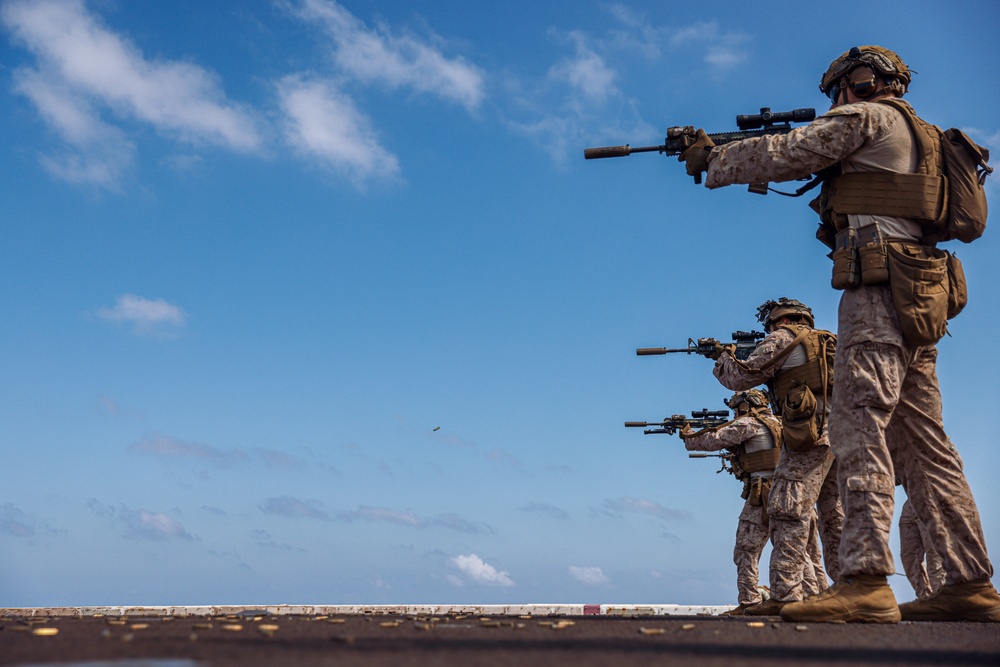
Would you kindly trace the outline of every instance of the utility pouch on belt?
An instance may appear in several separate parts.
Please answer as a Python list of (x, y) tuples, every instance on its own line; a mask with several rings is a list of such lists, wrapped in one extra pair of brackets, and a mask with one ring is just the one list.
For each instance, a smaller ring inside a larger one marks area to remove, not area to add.
[(948, 284), (949, 284), (948, 314), (947, 316), (949, 320), (954, 318), (963, 310), (968, 301), (968, 293), (964, 270), (960, 261), (954, 254), (947, 253)]
[(754, 479), (750, 482), (749, 493), (747, 499), (752, 506), (763, 506), (766, 508), (773, 480), (766, 478), (759, 477)]
[(835, 245), (831, 257), (833, 261), (832, 288), (840, 290), (857, 287), (861, 284), (861, 271), (857, 243), (856, 229), (848, 227), (837, 233), (835, 240)]
[[(933, 345), (944, 336), (952, 299), (949, 288), (948, 253), (933, 247), (904, 243), (889, 243), (888, 248), (888, 264), (892, 294), (902, 333), (907, 343), (914, 346)], [(958, 301), (957, 295), (954, 300), (956, 309)]]
[(885, 284), (889, 282), (888, 264), (886, 244), (877, 223), (873, 223), (857, 230), (858, 235), (861, 283), (870, 286)]
[(742, 493), (741, 498), (745, 500), (749, 499), (751, 494), (751, 488), (752, 486), (751, 479), (748, 478), (744, 480), (744, 488)]
[(782, 424), (782, 437), (785, 445), (792, 451), (807, 451), (815, 446), (820, 437), (820, 430), (818, 410), (818, 403), (811, 389), (803, 384), (797, 384), (789, 390), (781, 406)]
[(887, 247), (885, 241), (878, 241), (859, 247), (861, 283), (869, 286), (885, 284), (889, 282), (888, 259)]

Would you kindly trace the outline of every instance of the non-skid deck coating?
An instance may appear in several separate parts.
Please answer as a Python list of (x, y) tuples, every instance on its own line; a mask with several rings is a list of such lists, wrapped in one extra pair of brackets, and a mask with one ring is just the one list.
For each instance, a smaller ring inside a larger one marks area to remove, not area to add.
[(450, 605), (405, 604), (395, 605), (300, 605), (281, 604), (273, 605), (139, 606), (74, 606), (19, 608), (0, 608), (0, 617), (28, 617), (146, 616), (157, 617), (217, 616), (234, 614), (253, 615), (262, 613), (279, 616), (302, 615), (451, 615), (458, 614), (500, 616), (581, 616), (590, 615), (645, 616), (680, 615), (687, 616), (718, 615), (730, 610), (731, 606), (659, 604), (642, 605), (630, 604), (576, 604)]
[[(203, 607), (78, 607), (22, 610), (0, 616), (0, 665), (22, 667), (371, 667), (501, 666), (534, 667), (667, 667), (797, 667), (804, 665), (867, 667), (890, 665), (1000, 665), (1000, 624), (946, 623), (904, 623), (887, 625), (782, 623), (780, 619), (702, 615), (674, 615), (678, 605), (594, 605), (589, 615), (561, 614), (582, 611), (582, 605), (497, 605), (302, 606), (278, 605), (270, 607), (209, 606)], [(425, 612), (444, 609), (450, 613), (430, 615)]]

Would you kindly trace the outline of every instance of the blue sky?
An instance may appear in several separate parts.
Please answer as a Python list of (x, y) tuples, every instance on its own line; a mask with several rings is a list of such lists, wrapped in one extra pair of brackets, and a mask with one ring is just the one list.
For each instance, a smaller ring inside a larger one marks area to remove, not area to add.
[[(666, 126), (694, 124), (715, 132), (734, 129), (737, 114), (825, 105), (816, 83), (831, 60), (852, 45), (878, 43), (897, 50), (916, 72), (909, 99), (930, 122), (960, 128), (1000, 152), (998, 5), (993, 2), (840, 3), (834, 8), (767, 2), (740, 9), (729, 3), (238, 1), (7, 0), (0, 5), (2, 200), (0, 359), (0, 605), (370, 603), (735, 603), (733, 544), (741, 487), (709, 461), (688, 460), (678, 439), (626, 430), (622, 423), (721, 405), (726, 395), (702, 358), (636, 358), (634, 349), (754, 328), (757, 304), (783, 295), (810, 303), (821, 327), (834, 329), (838, 294), (828, 287), (830, 267), (805, 201), (694, 186), (676, 162), (653, 154), (586, 163), (585, 146), (660, 143)], [(994, 557), (1000, 554), (999, 434), (989, 379), (1000, 377), (996, 234), (989, 230), (979, 242), (957, 248), (969, 278), (971, 301), (939, 348), (946, 426), (963, 455)], [(913, 597), (903, 577), (893, 578), (900, 599)]]

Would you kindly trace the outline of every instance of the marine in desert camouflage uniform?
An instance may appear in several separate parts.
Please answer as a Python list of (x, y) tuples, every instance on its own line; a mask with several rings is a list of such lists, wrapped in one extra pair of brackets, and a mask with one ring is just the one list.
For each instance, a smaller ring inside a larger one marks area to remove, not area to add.
[(829, 589), (827, 575), (824, 569), (822, 551), (818, 528), (818, 514), (813, 506), (810, 522), (810, 537), (807, 548), (803, 577), (803, 593), (806, 597), (814, 595)]
[(900, 541), (900, 559), (906, 576), (918, 598), (922, 599), (929, 598), (945, 585), (945, 574), (940, 556), (932, 548), (928, 531), (920, 522), (910, 502), (906, 500), (903, 504), (898, 522)]
[[(747, 615), (777, 615), (785, 605), (825, 589), (825, 577), (821, 570), (814, 574), (824, 584), (804, 587), (806, 573), (814, 570), (814, 560), (810, 553), (817, 512), (827, 572), (835, 581), (839, 574), (838, 554), (843, 516), (836, 486), (837, 467), (824, 429), (810, 448), (795, 452), (786, 445), (781, 448), (767, 508), (770, 519), (772, 549), (769, 572), (771, 600), (746, 611)], [(722, 346), (713, 372), (723, 385), (736, 391), (774, 381), (780, 375), (807, 364), (802, 343), (795, 344), (797, 331), (812, 330), (814, 323), (811, 310), (797, 301), (783, 300), (765, 304), (760, 313), (769, 332), (745, 361), (739, 361)], [(825, 403), (820, 395), (818, 412), (825, 413)]]
[[(852, 287), (845, 290), (840, 301), (834, 397), (830, 419), (830, 440), (839, 465), (839, 486), (846, 513), (840, 557), (841, 577), (827, 593), (783, 609), (782, 618), (795, 621), (828, 620), (895, 622), (899, 620), (945, 620), (1000, 621), (1000, 598), (990, 580), (993, 574), (976, 504), (958, 458), (943, 428), (941, 398), (936, 369), (936, 345), (911, 345), (904, 338), (889, 284)], [(698, 141), (681, 156), (691, 174), (707, 171), (706, 187), (715, 188), (730, 184), (796, 180), (838, 165), (842, 172), (915, 173), (918, 154), (915, 139), (902, 112), (879, 102), (904, 95), (912, 75), (897, 54), (879, 46), (862, 46), (843, 53), (824, 74), (819, 88), (834, 101), (830, 111), (809, 124), (787, 133), (716, 146), (700, 130)], [(895, 570), (889, 542), (894, 505), (894, 477), (902, 478), (908, 498), (943, 562), (947, 583), (935, 596), (898, 606), (885, 578)], [(912, 244), (920, 258), (923, 233), (917, 220), (900, 217), (845, 214), (847, 226), (858, 230), (876, 223), (884, 237)], [(903, 467), (894, 471), (893, 458)]]
[[(725, 403), (736, 413), (735, 419), (723, 425), (695, 432), (688, 426), (679, 432), (688, 451), (713, 451), (728, 450), (734, 454), (734, 469), (744, 485), (744, 505), (739, 518), (733, 557), (737, 570), (738, 606), (727, 614), (742, 615), (746, 609), (759, 605), (763, 600), (759, 587), (759, 561), (769, 538), (769, 519), (767, 511), (767, 502), (780, 441), (780, 422), (769, 409), (766, 396), (761, 391), (752, 389), (746, 392), (739, 392)], [(811, 580), (810, 586), (816, 589), (815, 575), (810, 567)]]

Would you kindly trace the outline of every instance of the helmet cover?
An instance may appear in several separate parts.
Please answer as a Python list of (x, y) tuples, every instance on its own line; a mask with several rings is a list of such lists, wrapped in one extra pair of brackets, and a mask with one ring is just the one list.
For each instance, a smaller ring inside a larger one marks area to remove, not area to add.
[(811, 309), (800, 301), (782, 297), (777, 301), (769, 300), (757, 308), (757, 319), (767, 328), (776, 321), (786, 316), (802, 318), (811, 329), (815, 326), (813, 313)]
[(905, 93), (911, 80), (911, 72), (907, 66), (895, 52), (874, 44), (852, 48), (833, 61), (821, 79), (820, 90), (826, 96), (834, 84), (853, 69), (861, 65), (867, 65), (877, 74), (884, 79), (894, 79), (900, 81), (902, 85), (902, 92)]
[(758, 389), (749, 389), (751, 390), (737, 392), (729, 399), (724, 400), (725, 404), (732, 409), (737, 410), (740, 404), (747, 403), (751, 409), (758, 409), (768, 407), (769, 402), (766, 394)]

